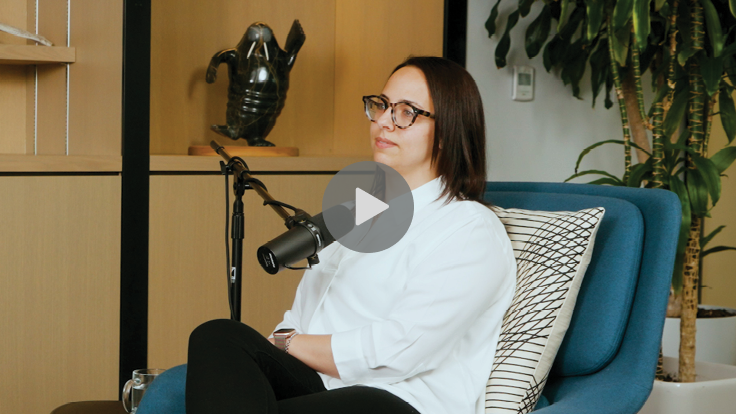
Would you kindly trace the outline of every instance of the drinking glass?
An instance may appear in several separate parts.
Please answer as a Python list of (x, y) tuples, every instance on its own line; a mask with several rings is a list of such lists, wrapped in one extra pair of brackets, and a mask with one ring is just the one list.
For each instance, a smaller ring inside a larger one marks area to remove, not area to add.
[(135, 413), (147, 388), (154, 379), (160, 374), (166, 370), (163, 369), (138, 369), (133, 371), (132, 379), (127, 381), (123, 390), (123, 398), (122, 400), (124, 408), (128, 413)]

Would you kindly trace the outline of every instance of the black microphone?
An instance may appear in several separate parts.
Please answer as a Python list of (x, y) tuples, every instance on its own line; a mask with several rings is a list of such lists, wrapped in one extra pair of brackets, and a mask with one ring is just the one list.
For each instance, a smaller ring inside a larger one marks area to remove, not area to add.
[[(352, 230), (355, 225), (355, 218), (353, 212), (344, 205), (337, 205), (324, 212), (297, 222), (291, 229), (260, 247), (257, 251), (258, 260), (265, 271), (271, 274), (275, 274), (299, 261), (317, 254), (323, 249)], [(336, 233), (331, 233), (328, 229), (324, 219), (324, 213), (328, 213), (331, 226)]]

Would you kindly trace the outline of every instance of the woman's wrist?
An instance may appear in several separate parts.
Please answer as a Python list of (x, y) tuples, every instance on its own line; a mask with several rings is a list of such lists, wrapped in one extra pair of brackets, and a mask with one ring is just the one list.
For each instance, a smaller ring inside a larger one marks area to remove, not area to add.
[(339, 379), (339, 374), (335, 365), (331, 348), (331, 335), (317, 335), (301, 334), (295, 336), (289, 344), (289, 349), (288, 353), (301, 361), (314, 370)]
[(295, 333), (290, 336), (284, 341), (284, 346), (283, 351), (288, 354), (289, 352), (289, 348), (293, 339), (300, 334), (296, 333)]

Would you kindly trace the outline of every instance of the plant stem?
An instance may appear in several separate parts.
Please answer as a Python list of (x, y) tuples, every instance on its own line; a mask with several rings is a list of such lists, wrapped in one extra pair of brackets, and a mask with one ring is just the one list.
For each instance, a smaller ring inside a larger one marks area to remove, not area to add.
[(667, 83), (670, 89), (665, 106), (665, 116), (671, 105), (674, 98), (674, 93), (676, 88), (675, 67), (675, 63), (677, 59), (676, 51), (677, 43), (676, 36), (678, 32), (676, 22), (678, 14), (679, 0), (674, 0), (672, 6), (672, 12), (670, 18), (670, 32), (669, 59), (670, 57)]
[[(672, 4), (672, 12), (670, 16), (669, 51), (669, 67), (667, 79), (667, 85), (669, 89), (669, 93), (664, 101), (664, 117), (665, 119), (674, 99), (674, 95), (677, 85), (677, 81), (675, 75), (675, 64), (677, 60), (676, 50), (677, 48), (677, 37), (678, 29), (676, 24), (678, 15), (679, 5), (679, 0), (674, 0)], [(668, 300), (667, 317), (680, 318), (682, 307), (682, 294), (676, 294), (673, 287), (671, 286)], [(678, 127), (672, 137), (669, 137), (670, 142), (675, 142), (680, 133), (680, 127)], [(662, 358), (660, 352), (660, 360)], [(663, 138), (668, 140), (668, 137)]]
[(664, 380), (665, 377), (665, 373), (663, 367), (663, 356), (662, 347), (660, 346), (659, 354), (658, 359), (657, 366), (655, 374), (655, 379), (660, 380)]
[[(689, 84), (690, 86), (688, 126), (691, 134), (689, 141), (690, 148), (697, 154), (701, 155), (705, 132), (703, 127), (704, 103), (704, 99), (705, 91), (699, 64), (697, 59), (691, 57), (689, 67)], [(698, 0), (691, 0), (691, 22), (692, 28), (691, 35), (693, 48), (701, 52), (704, 48), (703, 9)], [(694, 169), (695, 167), (691, 160), (689, 160), (689, 168)]]
[[(699, 63), (693, 59), (689, 66), (689, 80), (690, 88), (689, 105), (688, 128), (691, 134), (688, 144), (691, 149), (697, 154), (702, 155), (705, 132), (704, 126), (705, 98), (704, 86), (700, 69)], [(689, 159), (690, 168), (694, 169), (695, 167), (691, 160)]]
[(633, 75), (639, 115), (645, 128), (649, 128), (649, 125), (645, 111), (644, 105), (644, 101), (641, 78), (640, 52), (634, 35), (633, 28), (632, 26), (632, 39), (630, 44), (632, 61)]
[[(682, 305), (679, 359), (679, 378), (681, 382), (695, 382), (695, 345), (697, 306), (697, 293), (700, 252), (700, 240), (702, 225), (702, 218), (693, 215), (685, 254), (683, 270)], [(702, 155), (705, 132), (703, 127), (704, 107), (704, 87), (699, 65), (697, 58), (691, 58), (689, 66), (689, 102), (688, 125), (690, 136), (688, 144), (695, 154)], [(703, 53), (704, 44), (703, 15), (703, 10), (699, 0), (690, 0), (691, 26), (691, 38), (693, 48), (699, 53)], [(690, 171), (696, 168), (691, 156), (687, 155), (687, 166)]]
[(613, 40), (612, 25), (612, 17), (610, 12), (607, 18), (607, 32), (609, 40), (608, 44), (612, 77), (613, 77), (615, 91), (617, 96), (622, 124), (625, 156), (625, 170), (623, 179), (624, 183), (628, 182), (628, 178), (630, 174), (631, 166), (631, 147), (630, 143), (631, 139), (629, 123), (623, 91), (621, 85), (621, 79), (619, 74), (618, 65), (614, 55), (612, 38)]
[[(633, 71), (629, 71), (627, 76), (623, 79), (621, 84), (628, 116), (631, 140), (646, 151), (651, 153), (651, 147), (647, 132), (648, 130), (640, 116), (639, 112), (635, 86), (633, 76)], [(636, 158), (639, 163), (646, 162), (649, 157), (645, 152), (635, 148)]]
[(665, 139), (663, 130), (664, 110), (662, 102), (657, 102), (654, 106), (652, 121), (653, 130), (652, 149), (652, 156), (653, 162), (652, 166), (653, 170), (653, 181), (652, 179), (653, 188), (664, 188), (664, 178), (667, 172), (664, 162), (664, 139)]
[[(676, 51), (676, 39), (677, 29), (676, 22), (678, 6), (678, 0), (674, 0), (672, 13), (670, 17), (670, 37), (669, 52), (670, 56), (669, 65), (666, 82), (669, 89), (667, 96), (661, 103), (655, 103), (652, 117), (653, 137), (652, 142), (653, 172), (653, 188), (661, 188), (665, 187), (663, 180), (667, 172), (664, 163), (664, 141), (668, 138), (664, 136), (663, 123), (672, 104), (676, 87), (675, 71)], [(658, 83), (660, 86), (665, 82), (661, 81), (665, 74), (661, 74)]]
[(702, 219), (698, 217), (693, 217), (691, 222), (689, 238), (685, 253), (685, 257), (683, 273), (682, 306), (680, 331), (679, 368), (679, 382), (695, 382), (695, 343), (697, 308), (697, 283), (699, 268), (700, 247), (699, 243), (702, 227)]

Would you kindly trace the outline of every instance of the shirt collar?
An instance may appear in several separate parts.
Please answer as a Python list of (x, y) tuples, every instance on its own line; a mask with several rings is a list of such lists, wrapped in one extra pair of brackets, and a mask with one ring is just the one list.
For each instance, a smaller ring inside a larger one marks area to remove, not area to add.
[(414, 211), (416, 212), (438, 199), (443, 189), (441, 176), (432, 180), (413, 190), (412, 189), (412, 194), (414, 206)]

